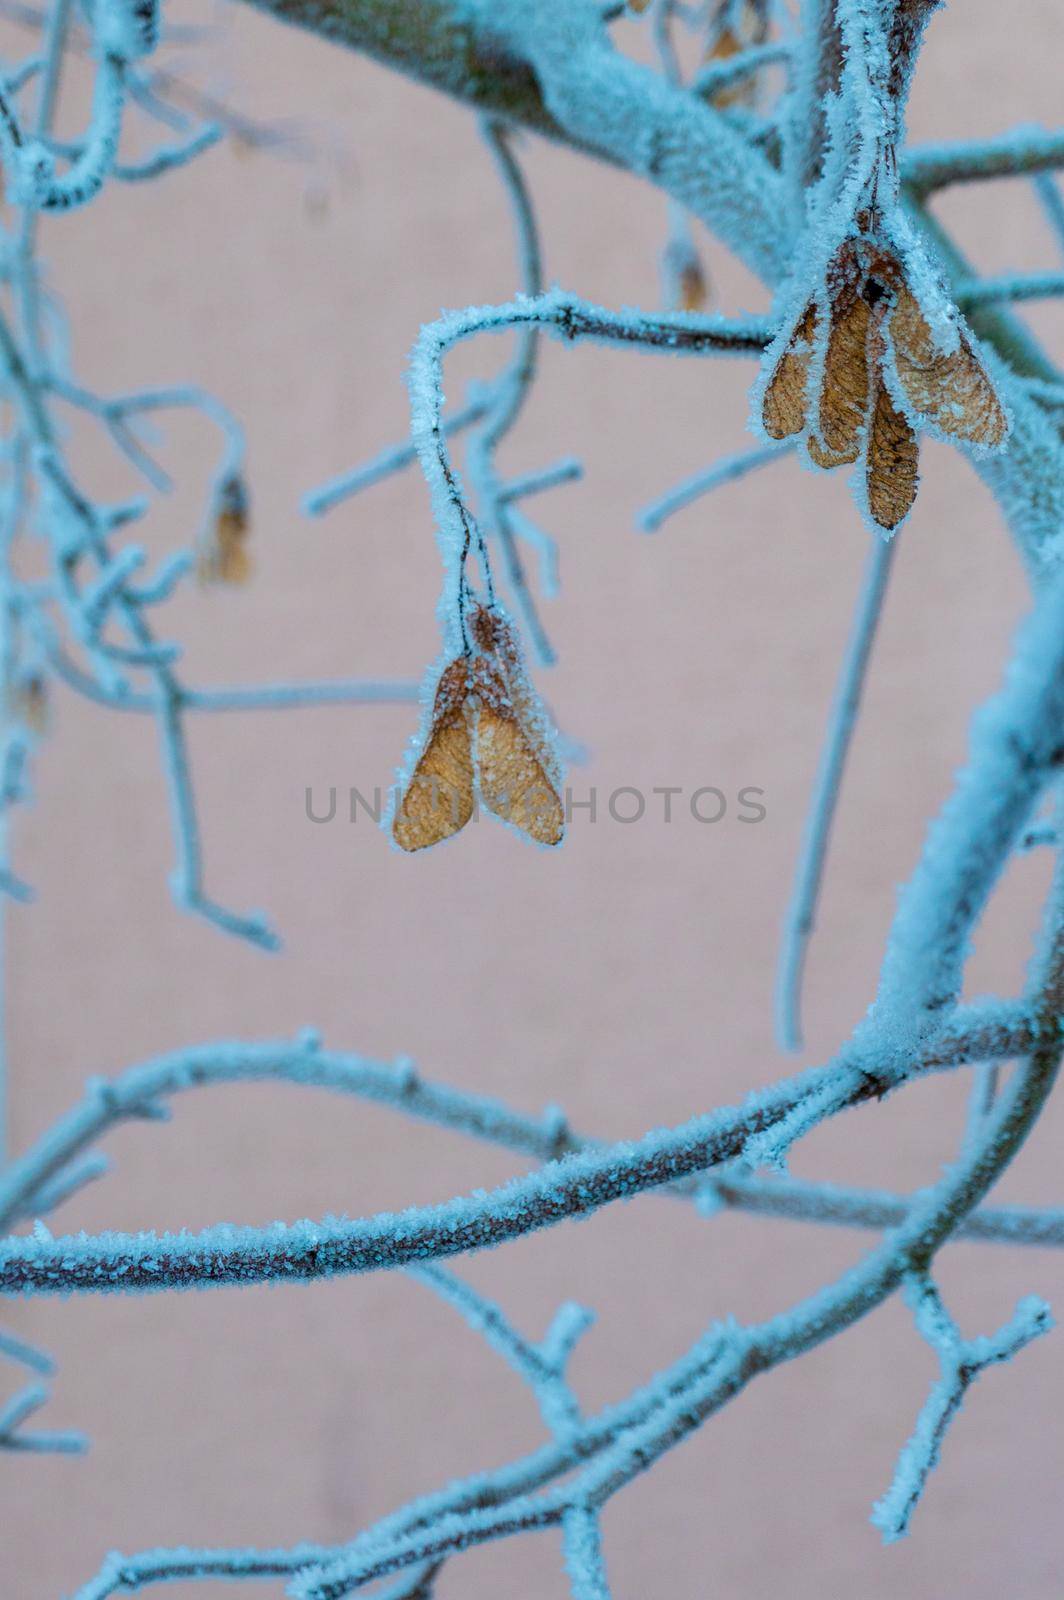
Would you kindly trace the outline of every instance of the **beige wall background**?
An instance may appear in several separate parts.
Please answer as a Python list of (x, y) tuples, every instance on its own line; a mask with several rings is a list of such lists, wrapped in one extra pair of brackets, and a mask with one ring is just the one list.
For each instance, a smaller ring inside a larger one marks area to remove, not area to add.
[[(266, 907), (284, 934), (284, 954), (269, 959), (176, 912), (168, 897), (168, 814), (152, 726), (62, 697), (38, 769), (36, 807), (15, 826), (15, 858), (40, 900), (8, 915), (14, 1138), (21, 1147), (75, 1100), (85, 1077), (211, 1037), (265, 1038), (316, 1025), (331, 1048), (416, 1059), (424, 1074), (534, 1110), (560, 1101), (578, 1128), (624, 1137), (728, 1101), (790, 1068), (773, 1047), (770, 1010), (777, 937), (829, 698), (867, 543), (844, 486), (783, 463), (688, 510), (654, 540), (633, 534), (635, 510), (671, 483), (742, 444), (750, 368), (547, 346), (538, 388), (504, 459), (516, 471), (578, 452), (587, 478), (534, 508), (560, 542), (564, 596), (545, 610), (562, 661), (539, 679), (566, 731), (590, 749), (573, 787), (762, 787), (768, 816), (759, 826), (576, 821), (561, 853), (539, 853), (486, 822), (426, 858), (403, 859), (363, 820), (314, 827), (304, 816), (304, 789), (387, 784), (417, 719), (409, 706), (205, 718), (191, 736), (212, 892), (235, 908)], [(102, 391), (190, 379), (215, 391), (247, 421), (257, 574), (245, 593), (183, 595), (168, 612), (196, 684), (363, 675), (418, 677), (434, 653), (438, 566), (424, 484), (411, 472), (313, 524), (299, 516), (302, 491), (404, 434), (404, 361), (419, 324), (445, 307), (509, 297), (515, 278), (505, 205), (468, 115), (381, 69), (242, 9), (178, 6), (179, 18), (212, 25), (184, 69), (244, 113), (299, 127), (314, 151), (309, 163), (225, 148), (155, 186), (121, 190), (45, 229), (54, 283), (70, 310), (77, 372)], [(112, 1547), (345, 1539), (406, 1498), (535, 1446), (541, 1425), (519, 1382), (418, 1284), (387, 1275), (304, 1287), (14, 1304), (4, 1319), (61, 1361), (48, 1423), (92, 1434), (87, 1460), (0, 1458), (1, 1593), (16, 1600), (69, 1596)], [(604, 1530), (616, 1599), (813, 1600), (1048, 1600), (1064, 1590), (1060, 1334), (985, 1379), (969, 1401), (907, 1543), (884, 1551), (867, 1520), (934, 1373), (902, 1310), (894, 1305), (822, 1351), (764, 1379), (609, 1509)], [(993, 503), (960, 456), (927, 443), (924, 485), (901, 552), (846, 792), (808, 981), (809, 1061), (825, 1059), (869, 1003), (896, 894), (964, 750), (970, 708), (995, 686), (1026, 587)], [(107, 1141), (115, 1172), (67, 1207), (63, 1228), (173, 1228), (385, 1209), (492, 1184), (521, 1169), (519, 1159), (355, 1103), (263, 1086), (212, 1090), (177, 1102), (172, 1125), (123, 1128)], [(460, 1265), (530, 1333), (568, 1296), (600, 1310), (573, 1369), (588, 1407), (614, 1399), (676, 1355), (711, 1318), (774, 1313), (855, 1261), (866, 1240), (732, 1215), (708, 1221), (648, 1197)], [(1059, 118), (1060, 12), (1052, 0), (965, 0), (935, 19), (913, 99), (914, 137), (960, 136)], [(532, 141), (522, 148), (543, 224), (549, 276), (607, 304), (654, 302), (663, 199), (622, 176)], [(964, 1111), (959, 1074), (836, 1122), (796, 1151), (796, 1172), (907, 1190), (930, 1182), (956, 1147)], [(1064, 1305), (1060, 1257), (959, 1244), (943, 1260), (943, 1281), (966, 1329), (989, 1332), (1032, 1290)], [(1047, 266), (1056, 248), (1031, 196), (1015, 184), (948, 195), (940, 208), (986, 271)], [(543, 1534), (462, 1556), (440, 1578), (439, 1600), (560, 1600), (566, 1591), (556, 1540)], [(1027, 959), (1046, 863), (1026, 858), (1012, 872), (977, 943), (971, 989), (1015, 990)], [(180, 486), (146, 529), (160, 553), (194, 537), (213, 440), (196, 419), (175, 418), (161, 449)], [(1063, 1113), (1054, 1108), (1000, 1191), (1011, 1200), (1058, 1201)], [(78, 427), (71, 446), (87, 485), (104, 496), (134, 487), (98, 433)], [(760, 307), (761, 291), (705, 240), (719, 305)], [(505, 356), (500, 341), (481, 341), (447, 369), (450, 395)], [(1060, 347), (1061, 314), (1040, 308), (1033, 319)], [(229, 1588), (176, 1584), (168, 1593), (211, 1600)], [(76, 72), (66, 114), (76, 124), (85, 84)]]

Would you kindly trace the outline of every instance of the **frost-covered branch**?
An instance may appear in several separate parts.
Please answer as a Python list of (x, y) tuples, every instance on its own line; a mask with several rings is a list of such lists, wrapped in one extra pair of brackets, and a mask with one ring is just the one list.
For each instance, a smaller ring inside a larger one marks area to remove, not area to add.
[(432, 1289), (443, 1300), (455, 1308), (471, 1328), (493, 1348), (532, 1390), (547, 1428), (559, 1439), (564, 1439), (578, 1424), (579, 1409), (567, 1377), (567, 1367), (577, 1343), (594, 1322), (594, 1313), (572, 1301), (561, 1305), (543, 1339), (535, 1343), (518, 1332), (498, 1307), (453, 1273), (434, 1264), (409, 1269), (412, 1276)]
[[(29, 761), (47, 726), (51, 682), (56, 678), (105, 706), (148, 712), (158, 724), (171, 801), (177, 859), (173, 888), (178, 902), (229, 932), (271, 948), (277, 941), (263, 919), (237, 916), (216, 903), (206, 892), (200, 826), (189, 764), (186, 725), (188, 712), (410, 700), (412, 685), (365, 682), (205, 691), (186, 688), (176, 670), (181, 647), (158, 639), (153, 613), (198, 565), (193, 551), (180, 551), (148, 574), (145, 548), (113, 541), (149, 508), (143, 501), (111, 507), (96, 505), (81, 491), (65, 458), (63, 430), (53, 411), (56, 402), (76, 407), (101, 421), (111, 440), (157, 493), (170, 488), (169, 477), (145, 447), (137, 431), (140, 418), (176, 408), (193, 408), (220, 431), (221, 449), (199, 553), (198, 572), (209, 581), (235, 581), (247, 573), (248, 499), (244, 476), (244, 438), (239, 423), (216, 398), (194, 387), (151, 389), (104, 400), (69, 377), (63, 343), (55, 338), (43, 309), (36, 252), (38, 215), (86, 199), (114, 169), (118, 114), (132, 65), (153, 49), (157, 28), (155, 8), (121, 0), (101, 0), (91, 14), (99, 61), (92, 131), (72, 152), (71, 168), (59, 179), (41, 153), (51, 149), (51, 126), (70, 14), (65, 2), (55, 5), (46, 41), (36, 113), (26, 124), (8, 101), (0, 103), (13, 196), (23, 204), (18, 229), (4, 247), (11, 306), (0, 314), (0, 378), (16, 414), (4, 500), (3, 589), (4, 810), (29, 797)], [(14, 547), (36, 522), (52, 548), (51, 575), (43, 582), (22, 579)], [(216, 130), (198, 130), (177, 149), (154, 155), (137, 177), (157, 176), (215, 142)], [(29, 893), (4, 862), (0, 888), (21, 899)], [(37, 76), (23, 74), (9, 96)], [(26, 173), (32, 170), (37, 188), (26, 190)]]
[[(577, 1343), (594, 1321), (592, 1314), (572, 1302), (560, 1307), (542, 1341), (527, 1340), (498, 1307), (448, 1270), (428, 1265), (412, 1269), (410, 1275), (456, 1309), (469, 1326), (526, 1382), (534, 1394), (548, 1429), (562, 1443), (580, 1423), (578, 1406), (566, 1376), (567, 1365)], [(157, 1583), (220, 1577), (236, 1582), (297, 1575), (339, 1557), (342, 1550), (303, 1544), (284, 1550), (253, 1549), (221, 1550), (158, 1549), (132, 1556), (111, 1553), (94, 1579), (80, 1589), (74, 1600), (100, 1600), (117, 1593), (139, 1592)], [(379, 1600), (431, 1600), (434, 1580), (443, 1565), (443, 1557), (420, 1564), (381, 1595)]]
[(963, 1339), (932, 1281), (920, 1277), (910, 1288), (908, 1297), (918, 1330), (939, 1356), (941, 1374), (919, 1415), (914, 1433), (902, 1451), (890, 1489), (874, 1508), (872, 1522), (881, 1530), (885, 1543), (904, 1537), (930, 1475), (938, 1463), (941, 1447), (949, 1426), (962, 1405), (969, 1386), (990, 1366), (1006, 1362), (1054, 1326), (1048, 1305), (1035, 1295), (1020, 1302), (1013, 1317), (994, 1336)]
[[(353, 0), (340, 11), (307, 10), (299, 0), (266, 9), (368, 53), (505, 120), (518, 121), (621, 164), (664, 189), (775, 286), (791, 266), (803, 208), (787, 190), (787, 183), (812, 181), (801, 160), (785, 162), (783, 175), (731, 128), (726, 114), (707, 106), (687, 90), (634, 63), (611, 45), (598, 7), (589, 0), (540, 0), (533, 8), (518, 2), (435, 0), (426, 6)], [(1064, 471), (1060, 440), (1023, 403), (1013, 404), (1013, 447), (999, 459), (977, 464), (1003, 505), (1022, 548), (1036, 556), (1046, 542), (1046, 516), (1033, 514), (1029, 500), (1030, 481), (1059, 482)], [(1046, 377), (1049, 370), (1031, 340), (1002, 307), (981, 307), (978, 331), (1025, 374)], [(829, 36), (826, 76), (798, 70), (793, 124), (837, 82), (841, 58), (833, 62)], [(899, 35), (909, 71), (928, 6), (910, 4), (917, 25), (905, 23)], [(814, 35), (821, 10), (830, 37), (834, 11), (827, 0), (810, 0), (802, 22)], [(936, 251), (941, 241), (934, 223), (917, 208), (913, 220)], [(947, 252), (945, 270), (955, 270)]]
[(785, 920), (777, 983), (777, 1037), (784, 1048), (794, 1050), (802, 1046), (801, 989), (809, 943), (813, 930), (832, 826), (849, 750), (859, 712), (867, 671), (898, 542), (875, 542), (871, 546), (850, 637), (846, 648), (829, 729), (818, 772), (794, 887)]
[(1010, 134), (987, 140), (917, 146), (906, 152), (903, 169), (906, 184), (914, 194), (924, 196), (953, 184), (1048, 171), (1064, 166), (1064, 132), (1020, 129)]
[[(324, 1050), (316, 1034), (309, 1031), (295, 1040), (264, 1044), (218, 1042), (198, 1049), (179, 1051), (130, 1068), (116, 1078), (92, 1080), (82, 1101), (11, 1165), (0, 1179), (0, 1228), (12, 1228), (21, 1220), (44, 1216), (84, 1182), (100, 1176), (100, 1159), (91, 1149), (114, 1126), (132, 1120), (167, 1121), (169, 1098), (192, 1089), (230, 1082), (283, 1082), (350, 1095), (545, 1162), (606, 1148), (601, 1140), (574, 1132), (562, 1110), (553, 1106), (538, 1117), (524, 1115), (492, 1099), (459, 1091), (425, 1078), (406, 1057), (390, 1064)], [(997, 1004), (960, 1008), (913, 1071), (928, 1074), (983, 1060), (1007, 1059), (1025, 1052), (1032, 1039), (1031, 1020), (1022, 1006)], [(780, 1114), (823, 1086), (831, 1067), (806, 1072), (765, 1091), (765, 1116)], [(721, 1194), (757, 1192), (730, 1173)], [(697, 1199), (699, 1185), (681, 1180), (669, 1188)], [(854, 1104), (889, 1087), (870, 1082), (857, 1094)], [(1012, 1215), (1034, 1226), (1042, 1214), (1017, 1211)], [(788, 1194), (773, 1181), (769, 1192)], [(758, 1200), (753, 1209), (772, 1208)]]
[[(287, 1548), (251, 1548), (228, 1549), (190, 1548), (155, 1549), (128, 1556), (115, 1552), (109, 1555), (95, 1577), (78, 1589), (72, 1600), (109, 1600), (113, 1596), (140, 1592), (157, 1584), (198, 1580), (255, 1581), (290, 1577), (303, 1568), (335, 1557), (337, 1551), (319, 1545), (302, 1544)], [(400, 1600), (400, 1590), (390, 1600)]]
[(1035, 299), (1059, 298), (1064, 292), (1064, 274), (1057, 272), (1025, 275), (1016, 274), (997, 278), (986, 278), (970, 285), (960, 285), (957, 289), (957, 302), (966, 309), (996, 302), (1017, 302)]
[(307, 7), (306, 0), (266, 0), (262, 8), (282, 20), (310, 28), (457, 97), (477, 111), (502, 117), (650, 178), (713, 229), (757, 269), (770, 267), (778, 276), (785, 266), (784, 187), (768, 160), (750, 146), (719, 111), (612, 48), (598, 0), (539, 0), (533, 8), (519, 0), (352, 0), (328, 12)]
[[(1011, 1056), (1022, 1043), (999, 1006), (987, 1013), (958, 1014), (922, 1056), (891, 1076), (854, 1072), (844, 1061), (804, 1073), (749, 1096), (745, 1102), (618, 1146), (591, 1146), (493, 1191), (396, 1215), (387, 1214), (352, 1222), (336, 1218), (257, 1229), (220, 1226), (195, 1235), (113, 1234), (56, 1238), (44, 1234), (0, 1241), (0, 1292), (123, 1292), (312, 1277), (385, 1269), (485, 1248), (694, 1175), (741, 1156), (776, 1128), (789, 1128), (795, 1116), (828, 1115), (882, 1095), (910, 1077), (975, 1058)], [(188, 1051), (132, 1071), (123, 1079), (90, 1086), (85, 1102), (8, 1170), (0, 1184), (0, 1227), (34, 1211), (33, 1197), (115, 1121), (125, 1117), (165, 1118), (161, 1097), (204, 1082), (283, 1077), (301, 1081), (357, 1085), (356, 1092), (438, 1120), (526, 1149), (528, 1125), (499, 1106), (421, 1084), (407, 1061), (391, 1068), (327, 1057), (317, 1070), (312, 1036), (295, 1048), (214, 1045), (200, 1057)], [(566, 1124), (550, 1114), (540, 1130), (547, 1157), (569, 1148)]]
[[(539, 555), (545, 593), (556, 589), (556, 548), (522, 509), (528, 497), (577, 476), (571, 459), (507, 480), (495, 461), (527, 398), (542, 333), (665, 354), (748, 354), (759, 361), (751, 421), (763, 444), (682, 484), (645, 513), (645, 526), (792, 447), (817, 472), (845, 469), (873, 545), (798, 874), (781, 985), (783, 1034), (798, 1035), (798, 987), (839, 787), (898, 530), (917, 496), (921, 437), (931, 433), (964, 449), (996, 494), (1026, 561), (1036, 599), (1002, 688), (976, 721), (967, 763), (898, 904), (872, 1008), (831, 1061), (677, 1126), (613, 1144), (575, 1133), (556, 1107), (538, 1118), (423, 1080), (409, 1062), (383, 1064), (324, 1051), (315, 1035), (273, 1044), (222, 1043), (161, 1058), (89, 1087), (85, 1100), (0, 1175), (0, 1227), (33, 1227), (0, 1242), (0, 1292), (143, 1292), (407, 1268), (456, 1309), (533, 1389), (552, 1439), (529, 1455), (407, 1505), (339, 1549), (164, 1551), (110, 1558), (79, 1599), (92, 1600), (182, 1578), (289, 1578), (298, 1600), (330, 1600), (386, 1578), (390, 1600), (429, 1600), (441, 1567), (469, 1546), (522, 1531), (560, 1530), (573, 1600), (609, 1600), (598, 1514), (615, 1495), (767, 1371), (842, 1333), (906, 1285), (943, 1369), (876, 1519), (890, 1537), (902, 1533), (971, 1380), (1046, 1329), (1048, 1310), (1032, 1298), (993, 1339), (963, 1340), (933, 1287), (934, 1258), (954, 1238), (1064, 1245), (1064, 1212), (981, 1204), (1032, 1129), (1053, 1086), (1064, 1047), (1064, 867), (1059, 860), (1033, 976), (1021, 1000), (960, 1005), (965, 965), (977, 924), (1012, 854), (1033, 842), (1059, 847), (1060, 827), (1036, 819), (1064, 771), (1064, 381), (1011, 305), (1063, 291), (1059, 271), (987, 280), (970, 265), (924, 203), (948, 183), (1034, 173), (1051, 224), (1058, 224), (1060, 137), (1027, 130), (981, 144), (904, 148), (905, 106), (932, 0), (807, 0), (775, 39), (768, 0), (715, 0), (706, 8), (651, 5), (657, 68), (626, 57), (608, 31), (620, 8), (594, 0), (344, 0), (329, 12), (300, 0), (267, 0), (265, 8), (384, 59), (475, 106), (510, 203), (517, 243), (515, 293), (506, 303), (447, 313), (421, 330), (410, 365), (412, 438), (308, 498), (317, 513), (418, 459), (429, 487), (444, 570), (443, 650), (392, 829), (397, 844), (417, 850), (451, 836), (479, 802), (541, 844), (558, 844), (563, 823), (517, 816), (511, 801), (539, 784), (562, 813), (549, 722), (523, 667), (518, 631), (497, 601), (492, 554), (500, 550), (518, 615), (544, 661), (551, 655), (525, 576), (523, 545)], [(9, 303), (0, 318), (0, 378), (14, 411), (0, 533), (0, 644), (6, 721), (0, 778), (5, 807), (23, 798), (53, 679), (103, 706), (152, 716), (158, 726), (174, 824), (177, 899), (224, 929), (268, 945), (271, 931), (208, 898), (187, 744), (189, 714), (410, 698), (411, 686), (359, 682), (195, 690), (180, 677), (180, 647), (157, 629), (157, 612), (193, 569), (204, 583), (242, 583), (250, 571), (251, 510), (241, 428), (217, 400), (189, 387), (104, 398), (76, 381), (52, 332), (35, 256), (38, 216), (91, 200), (106, 181), (158, 177), (208, 147), (217, 131), (173, 114), (140, 64), (156, 44), (157, 14), (128, 0), (95, 0), (88, 13), (95, 64), (95, 103), (84, 135), (60, 142), (51, 128), (70, 6), (56, 0), (43, 53), (0, 81), (0, 157), (21, 218), (4, 254)], [(213, 1083), (259, 1079), (345, 1092), (513, 1149), (541, 1165), (498, 1188), (403, 1212), (174, 1234), (52, 1235), (43, 1218), (105, 1170), (99, 1140), (126, 1119), (164, 1120), (172, 1094)], [(538, 1343), (440, 1263), (651, 1191), (786, 1219), (874, 1229), (883, 1235), (856, 1268), (789, 1309), (746, 1328), (724, 1319), (645, 1387), (593, 1416), (582, 1413), (565, 1367), (588, 1316), (569, 1306)], [(510, 134), (521, 123), (657, 185), (669, 197), (669, 291), (691, 306), (700, 295), (689, 225), (698, 218), (773, 291), (771, 315), (715, 318), (607, 310), (546, 283), (531, 200)], [(978, 1065), (960, 1155), (932, 1189), (908, 1196), (757, 1175), (825, 1120), (940, 1069)], [(145, 549), (120, 537), (147, 505), (96, 506), (70, 469), (56, 407), (91, 417), (156, 494), (170, 483), (140, 428), (147, 413), (192, 406), (220, 431), (221, 447), (198, 545), (149, 570)], [(492, 331), (515, 334), (514, 357), (455, 412), (443, 413), (442, 363), (454, 344)], [(0, 1416), (0, 1447), (74, 1449), (73, 1436), (29, 1434), (22, 1425), (44, 1394), (29, 1388)], [(118, 159), (123, 117), (146, 112), (172, 131), (142, 163)], [(44, 580), (25, 581), (12, 547), (31, 519), (47, 535), (52, 565)], [(675, 21), (697, 32), (708, 60), (686, 83), (672, 33)], [(416, 787), (448, 777), (465, 813), (450, 822)], [(43, 1373), (41, 1355), (0, 1334), (0, 1354)], [(0, 840), (0, 886), (24, 893)], [(465, 434), (467, 494), (452, 446)]]
[(1062, 250), (1064, 250), (1064, 197), (1055, 174), (1047, 170), (1035, 175), (1033, 182), (1034, 188), (1046, 218), (1052, 228)]
[(81, 1434), (67, 1432), (28, 1432), (22, 1425), (48, 1401), (48, 1391), (41, 1385), (29, 1385), (18, 1393), (0, 1409), (0, 1451), (37, 1453), (78, 1454), (84, 1452), (87, 1443)]
[(664, 522), (703, 496), (728, 483), (739, 480), (789, 452), (788, 446), (771, 445), (757, 447), (715, 462), (711, 467), (693, 475), (662, 495), (639, 513), (637, 521), (640, 529), (647, 533), (655, 533)]
[(466, 559), (474, 552), (481, 562), (489, 597), (493, 598), (490, 559), (483, 532), (469, 511), (448, 447), (443, 422), (442, 365), (447, 351), (468, 338), (515, 329), (533, 332), (544, 328), (567, 342), (591, 341), (671, 354), (704, 355), (756, 355), (763, 350), (769, 334), (763, 321), (610, 311), (558, 290), (496, 306), (473, 307), (448, 315), (424, 327), (412, 356), (410, 375), (412, 436), (432, 498), (439, 544), (444, 566), (444, 590), (440, 611), (445, 631), (445, 650), (456, 651), (466, 639)]
[(339, 1559), (298, 1576), (290, 1591), (301, 1600), (335, 1600), (374, 1579), (488, 1540), (558, 1526), (574, 1511), (595, 1510), (739, 1394), (756, 1376), (819, 1345), (861, 1320), (916, 1274), (926, 1276), (937, 1252), (1010, 1162), (1036, 1120), (1058, 1072), (1064, 1043), (1060, 1021), (1064, 998), (1064, 907), (1055, 893), (1047, 923), (1048, 949), (1037, 973), (1031, 1001), (1040, 1020), (1033, 1053), (1017, 1071), (978, 1144), (921, 1199), (899, 1229), (838, 1282), (763, 1323), (744, 1328), (731, 1323), (710, 1330), (679, 1360), (623, 1403), (588, 1419), (563, 1447), (549, 1447), (494, 1474), (465, 1481), (408, 1506), (362, 1534)]

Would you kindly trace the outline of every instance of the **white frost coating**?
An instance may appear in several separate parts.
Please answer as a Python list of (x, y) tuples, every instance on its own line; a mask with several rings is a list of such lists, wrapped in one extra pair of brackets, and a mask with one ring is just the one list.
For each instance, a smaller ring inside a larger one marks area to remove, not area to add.
[(994, 453), (973, 454), (974, 466), (997, 500), (1031, 576), (1036, 583), (1064, 562), (1064, 456), (1059, 429), (1052, 417), (1027, 394), (1023, 386), (1016, 382), (996, 353), (981, 344), (980, 352), (1007, 408), (1011, 430), (1004, 450)]
[(1064, 762), (1064, 574), (1060, 573), (1046, 584), (1034, 613), (1021, 629), (1004, 688), (978, 715), (972, 727), (970, 764), (958, 777), (953, 795), (931, 828), (920, 864), (899, 901), (875, 1003), (859, 1033), (890, 1050), (911, 1051), (935, 1028), (958, 994), (973, 929), (1020, 831), (1045, 788)]
[(444, 313), (436, 322), (424, 325), (411, 356), (408, 378), (412, 437), (429, 490), (445, 577), (438, 611), (445, 648), (453, 659), (465, 647), (460, 622), (464, 557), (478, 548), (477, 528), (466, 507), (459, 478), (448, 453), (441, 423), (443, 406), (442, 363), (446, 351), (465, 338), (484, 333), (502, 333), (521, 327), (541, 327), (568, 341), (587, 340), (649, 348), (676, 354), (748, 354), (761, 348), (769, 332), (763, 319), (740, 320), (679, 314), (650, 316), (635, 310), (608, 311), (556, 288), (536, 297), (520, 296), (502, 305), (473, 306), (460, 311)]
[[(973, 344), (979, 349), (978, 342), (964, 322), (947, 286), (944, 271), (935, 258), (929, 241), (919, 236), (903, 209), (898, 205), (884, 219), (883, 227), (885, 236), (901, 261), (910, 290), (918, 302), (931, 331), (937, 349), (947, 355), (956, 352), (960, 342), (960, 330), (963, 325)], [(930, 424), (922, 423), (930, 431), (934, 431)]]
[(952, 1421), (961, 1408), (968, 1388), (988, 1367), (1009, 1361), (1032, 1341), (1053, 1329), (1054, 1321), (1048, 1304), (1037, 1295), (1021, 1299), (1011, 1320), (994, 1335), (964, 1339), (930, 1279), (907, 1287), (907, 1295), (918, 1331), (939, 1357), (940, 1373), (918, 1417), (915, 1429), (900, 1454), (891, 1486), (873, 1510), (871, 1520), (888, 1544), (905, 1536), (930, 1474), (937, 1465), (944, 1440)]
[[(857, 257), (883, 254), (886, 281), (880, 286), (893, 299), (898, 271), (919, 304), (935, 347), (944, 357), (956, 353), (965, 337), (977, 354), (982, 354), (978, 339), (967, 328), (946, 286), (945, 276), (928, 243), (922, 239), (901, 206), (896, 151), (903, 129), (903, 113), (912, 60), (901, 71), (886, 44), (895, 9), (881, 0), (844, 0), (837, 11), (844, 45), (839, 93), (827, 96), (821, 107), (826, 137), (821, 181), (809, 193), (807, 224), (796, 251), (793, 276), (776, 295), (777, 335), (766, 351), (751, 396), (750, 430), (759, 438), (770, 439), (764, 424), (765, 397), (779, 362), (809, 306), (816, 308), (815, 324), (805, 372), (805, 425), (798, 440), (799, 460), (811, 471), (825, 470), (810, 453), (813, 440), (824, 446), (818, 425), (832, 321), (833, 281), (841, 251), (844, 274), (859, 270)], [(870, 533), (890, 537), (908, 518), (902, 518), (888, 533), (873, 516), (869, 498), (867, 454), (875, 397), (880, 381), (910, 428), (956, 442), (934, 419), (916, 411), (901, 384), (889, 338), (884, 357), (869, 343), (869, 402), (854, 436), (860, 450), (848, 481), (857, 509)], [(848, 241), (859, 242), (853, 263), (845, 264)], [(969, 454), (982, 455), (1001, 446), (968, 446)], [(876, 320), (889, 335), (890, 315)], [(1007, 423), (1012, 420), (1005, 400), (1001, 400)]]
[[(962, 450), (974, 460), (1000, 454), (1004, 445), (991, 445), (957, 437), (941, 427), (932, 417), (914, 407), (899, 377), (893, 341), (888, 336), (880, 363), (880, 370), (888, 393), (896, 408), (917, 432), (924, 432)], [(954, 337), (954, 350), (959, 344), (962, 324), (967, 339), (989, 374), (993, 377), (995, 364), (989, 351), (956, 312), (950, 320)], [(1004, 397), (1004, 385), (999, 380), (994, 387), (1006, 419), (1007, 429), (1012, 430), (1013, 412)], [(936, 340), (936, 346), (944, 355), (951, 352)], [(997, 362), (999, 379), (1008, 377)], [(960, 402), (955, 402), (954, 414), (961, 414)]]

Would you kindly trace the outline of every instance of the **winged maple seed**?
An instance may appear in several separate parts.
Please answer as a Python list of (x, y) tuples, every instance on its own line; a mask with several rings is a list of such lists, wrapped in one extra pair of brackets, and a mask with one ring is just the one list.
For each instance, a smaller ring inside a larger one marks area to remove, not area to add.
[(526, 676), (513, 631), (496, 609), (479, 605), (468, 623), (473, 650), (449, 662), (440, 677), (424, 747), (394, 816), (393, 837), (403, 850), (414, 851), (434, 845), (460, 831), (472, 817), (477, 796), (489, 810), (540, 844), (557, 845), (564, 834), (564, 808), (558, 792), (560, 775), (548, 738), (542, 706)]
[(688, 240), (671, 240), (666, 247), (664, 266), (668, 277), (674, 286), (675, 305), (679, 310), (689, 313), (701, 312), (706, 308), (710, 294), (709, 282), (699, 257)]
[(31, 669), (18, 677), (6, 696), (8, 713), (35, 734), (42, 735), (47, 731), (49, 720), (49, 697), (47, 681), (43, 673), (35, 669)]
[(251, 560), (247, 548), (250, 525), (248, 493), (243, 478), (233, 473), (223, 481), (218, 490), (215, 515), (200, 548), (197, 571), (200, 582), (204, 584), (220, 583), (238, 585), (247, 582), (251, 572)]
[(474, 809), (473, 770), (470, 719), (466, 710), (470, 692), (470, 659), (463, 656), (451, 662), (443, 671), (438, 685), (426, 742), (394, 818), (393, 836), (402, 849), (412, 852), (439, 842), (459, 831), (469, 821)]
[(679, 307), (683, 312), (696, 313), (705, 310), (709, 297), (708, 285), (701, 264), (693, 259), (684, 264), (679, 276)]
[[(748, 49), (766, 42), (769, 31), (769, 10), (766, 0), (721, 0), (714, 12), (710, 42), (705, 53), (705, 62), (723, 62)], [(722, 88), (712, 96), (712, 103), (720, 109), (754, 104), (757, 92), (756, 78), (749, 77), (730, 86)]]
[[(918, 484), (918, 441), (913, 426), (895, 400), (899, 388), (912, 416), (945, 434), (985, 448), (1000, 447), (1009, 431), (1006, 415), (989, 376), (967, 331), (958, 325), (956, 349), (943, 351), (895, 253), (858, 232), (844, 241), (827, 270), (823, 296), (814, 296), (803, 310), (772, 373), (763, 399), (762, 422), (768, 435), (779, 440), (804, 433), (810, 460), (826, 471), (864, 458), (868, 506), (874, 522), (887, 532), (897, 528), (912, 507)], [(822, 320), (828, 321), (821, 371), (814, 360)]]

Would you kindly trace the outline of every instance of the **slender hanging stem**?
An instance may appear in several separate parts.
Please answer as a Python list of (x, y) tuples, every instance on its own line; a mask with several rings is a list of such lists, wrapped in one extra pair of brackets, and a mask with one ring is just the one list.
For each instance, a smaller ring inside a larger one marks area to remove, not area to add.
[(867, 672), (898, 540), (884, 541), (876, 538), (871, 547), (849, 641), (840, 674), (833, 711), (816, 781), (790, 903), (786, 914), (777, 981), (777, 1035), (782, 1048), (798, 1051), (802, 1044), (801, 1002), (803, 978), (840, 790), (866, 680)]

